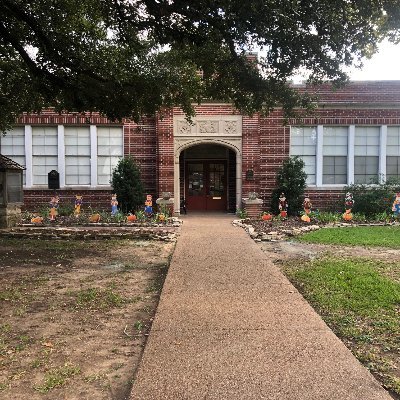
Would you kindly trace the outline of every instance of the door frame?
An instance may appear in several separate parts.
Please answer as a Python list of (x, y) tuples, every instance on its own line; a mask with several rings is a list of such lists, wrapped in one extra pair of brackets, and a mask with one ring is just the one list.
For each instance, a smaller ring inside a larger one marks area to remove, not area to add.
[[(190, 211), (190, 201), (188, 200), (189, 184), (188, 164), (203, 164), (203, 175), (204, 193), (203, 197), (204, 206), (194, 210), (195, 211), (202, 211), (206, 212), (213, 211), (219, 211), (226, 212), (228, 208), (228, 160), (224, 159), (192, 159), (188, 160), (185, 160), (184, 169), (184, 191), (186, 194), (185, 198), (187, 210)], [(219, 198), (214, 197), (209, 194), (210, 190), (210, 164), (222, 164), (224, 167), (224, 182), (223, 180), (224, 194)]]

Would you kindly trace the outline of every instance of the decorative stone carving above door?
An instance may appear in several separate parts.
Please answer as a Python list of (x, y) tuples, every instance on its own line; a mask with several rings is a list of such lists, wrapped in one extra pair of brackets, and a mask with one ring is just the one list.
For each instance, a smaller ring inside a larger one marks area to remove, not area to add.
[(191, 123), (186, 120), (184, 116), (174, 117), (174, 137), (191, 137), (195, 136), (220, 137), (226, 136), (230, 137), (234, 136), (237, 137), (242, 137), (242, 116), (232, 115), (223, 115), (219, 116), (200, 116), (194, 117)]

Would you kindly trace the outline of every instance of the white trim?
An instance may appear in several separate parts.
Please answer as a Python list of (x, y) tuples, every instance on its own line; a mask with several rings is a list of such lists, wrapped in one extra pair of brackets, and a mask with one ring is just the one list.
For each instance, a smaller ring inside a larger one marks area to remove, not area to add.
[(323, 126), (321, 125), (317, 125), (317, 133), (316, 154), (316, 164), (315, 168), (316, 168), (315, 172), (316, 178), (316, 186), (319, 187), (323, 185)]
[(25, 125), (24, 129), (25, 139), (25, 155), (26, 177), (26, 182), (25, 187), (27, 188), (31, 188), (33, 184), (33, 180), (32, 159), (32, 126), (30, 125)]
[(354, 183), (354, 156), (355, 134), (355, 125), (350, 125), (348, 129), (348, 155), (347, 166), (348, 176), (347, 180), (349, 186), (350, 185)]
[(91, 177), (91, 181), (90, 179), (91, 185), (89, 187), (94, 188), (98, 187), (97, 182), (97, 126), (95, 125), (90, 125), (90, 136), (91, 154), (90, 163)]
[(64, 125), (59, 125), (57, 126), (58, 146), (58, 168), (60, 183), (60, 189), (65, 188), (65, 144)]
[(379, 154), (379, 167), (378, 171), (379, 175), (379, 182), (381, 183), (385, 181), (386, 179), (386, 166), (387, 160), (386, 162), (387, 148), (387, 125), (382, 125), (380, 128), (380, 139), (379, 145), (380, 143)]

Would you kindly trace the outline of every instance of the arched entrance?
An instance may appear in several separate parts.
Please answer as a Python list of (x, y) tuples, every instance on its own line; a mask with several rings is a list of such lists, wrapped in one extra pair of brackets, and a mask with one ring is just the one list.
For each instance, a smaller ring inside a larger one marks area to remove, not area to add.
[(195, 116), (190, 124), (183, 115), (175, 116), (173, 121), (174, 147), (174, 211), (179, 214), (181, 200), (185, 198), (187, 205), (188, 211), (234, 211), (241, 204), (242, 188), (242, 116), (233, 115), (217, 115), (211, 116), (203, 115)]
[(227, 212), (234, 212), (241, 200), (241, 171), (242, 167), (241, 154), (236, 142), (232, 143), (228, 140), (214, 139), (192, 139), (176, 143), (175, 153), (174, 184), (175, 210), (179, 210), (179, 204), (184, 198), (188, 212), (193, 211), (210, 212), (214, 211)]
[(234, 151), (225, 146), (218, 144), (199, 144), (187, 148), (181, 152), (179, 159), (180, 171), (180, 188), (181, 196), (185, 199), (187, 211), (226, 211), (234, 212), (236, 203), (236, 155)]

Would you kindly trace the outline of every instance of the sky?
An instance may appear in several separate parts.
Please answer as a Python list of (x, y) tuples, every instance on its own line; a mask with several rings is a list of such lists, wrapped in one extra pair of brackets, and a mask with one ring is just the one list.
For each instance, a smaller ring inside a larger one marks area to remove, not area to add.
[(400, 80), (400, 45), (395, 45), (385, 41), (379, 47), (379, 52), (374, 55), (371, 59), (364, 61), (364, 66), (362, 70), (355, 69), (353, 68), (350, 72), (350, 80)]

